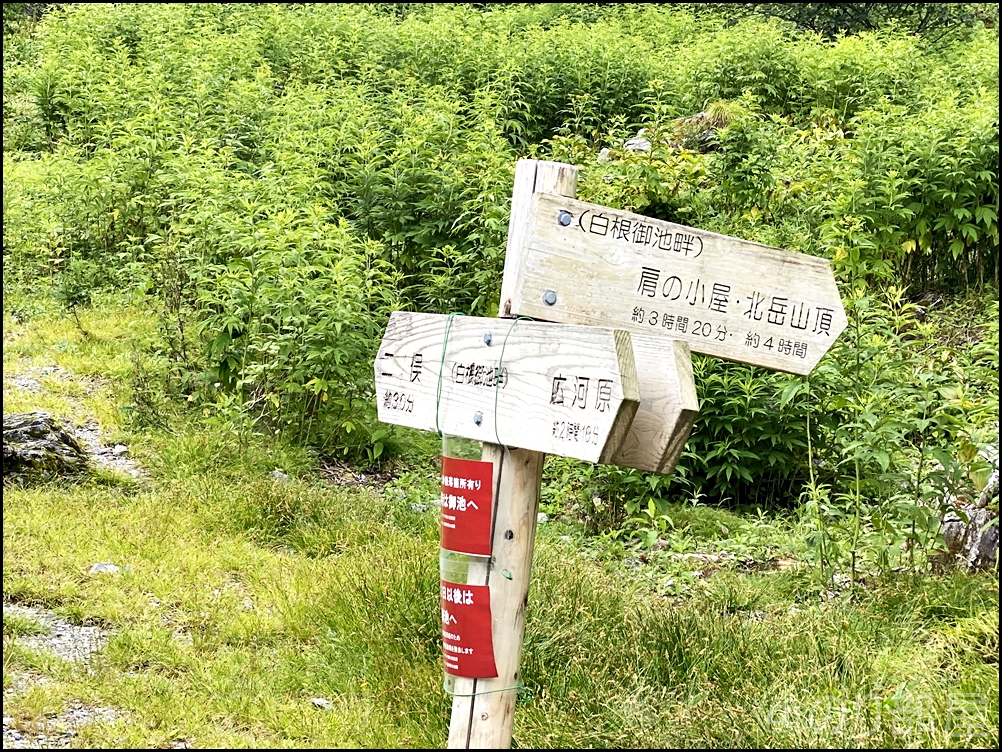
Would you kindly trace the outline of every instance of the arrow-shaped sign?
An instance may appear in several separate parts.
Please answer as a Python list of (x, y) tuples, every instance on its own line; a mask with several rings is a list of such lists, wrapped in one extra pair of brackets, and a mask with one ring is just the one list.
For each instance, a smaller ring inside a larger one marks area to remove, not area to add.
[(392, 314), (375, 362), (375, 383), (380, 421), (595, 462), (610, 462), (624, 440), (640, 401), (630, 333), (620, 330), (516, 320), (430, 314), (398, 311)]
[(535, 193), (509, 296), (503, 303), (505, 313), (558, 322), (613, 327), (685, 340), (693, 351), (748, 364), (805, 375), (810, 372), (846, 326), (846, 317), (828, 260), (779, 249), (555, 195)]

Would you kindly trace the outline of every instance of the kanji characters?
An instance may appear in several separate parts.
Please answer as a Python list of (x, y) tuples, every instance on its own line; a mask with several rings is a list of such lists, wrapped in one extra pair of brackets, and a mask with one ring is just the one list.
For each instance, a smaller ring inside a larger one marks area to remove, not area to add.
[(637, 290), (642, 295), (653, 298), (657, 290), (657, 284), (661, 270), (649, 267), (642, 267), (640, 283)]

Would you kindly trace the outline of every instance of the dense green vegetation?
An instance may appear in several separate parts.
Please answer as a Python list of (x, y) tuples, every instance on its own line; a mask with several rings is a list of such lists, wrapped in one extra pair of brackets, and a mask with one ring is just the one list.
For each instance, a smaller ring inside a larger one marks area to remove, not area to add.
[[(143, 294), (160, 321), (161, 337), (139, 365), (168, 375), (167, 390), (239, 424), (242, 432), (281, 432), (324, 451), (377, 459), (394, 440), (374, 419), (369, 361), (387, 314), (396, 307), (490, 315), (496, 305), (513, 165), (524, 154), (569, 161), (582, 167), (581, 198), (833, 259), (853, 325), (810, 382), (701, 359), (697, 364), (703, 410), (686, 458), (672, 480), (599, 470), (598, 483), (612, 497), (625, 483), (632, 505), (613, 503), (609, 523), (616, 525), (647, 496), (789, 506), (805, 489), (873, 507), (922, 500), (927, 487), (964, 477), (955, 459), (963, 446), (991, 443), (984, 429), (997, 419), (997, 292), (968, 304), (980, 349), (945, 347), (915, 301), (998, 288), (998, 33), (980, 27), (935, 43), (890, 28), (830, 39), (755, 14), (739, 19), (681, 8), (569, 6), (468, 7), (136, 6), (56, 8), (4, 44), (4, 286), (49, 279), (73, 311), (98, 289), (127, 287)], [(623, 148), (641, 126), (653, 147), (647, 152)], [(162, 417), (140, 409), (136, 418), (157, 422)]]
[[(831, 259), (851, 325), (808, 380), (694, 356), (702, 410), (677, 472), (671, 478), (553, 458), (547, 461), (538, 595), (549, 605), (530, 616), (524, 676), (536, 694), (515, 737), (527, 745), (997, 745), (997, 579), (926, 579), (943, 512), (982, 491), (998, 439), (999, 104), (997, 6), (924, 4), (398, 5), (230, 4), (63, 5), (4, 11), (3, 140), (4, 377), (43, 357), (109, 388), (75, 390), (53, 379), (47, 397), (4, 390), (6, 409), (79, 410), (122, 432), (154, 469), (154, 491), (107, 487), (18, 489), (5, 499), (4, 596), (126, 625), (107, 657), (117, 692), (154, 698), (145, 727), (177, 731), (179, 697), (204, 743), (440, 744), (444, 732), (435, 613), (418, 607), (434, 591), (434, 525), (409, 507), (434, 495), (437, 440), (377, 423), (370, 365), (389, 312), (400, 309), (495, 315), (515, 162), (525, 156), (578, 164), (579, 198)], [(177, 647), (125, 578), (105, 590), (73, 579), (82, 562), (147, 550), (135, 577), (167, 572), (151, 589), (202, 637), (189, 653)], [(353, 496), (309, 479), (319, 459), (336, 457), (360, 468), (396, 467), (397, 485)], [(202, 594), (237, 572), (267, 606), (249, 615), (229, 603), (215, 617)], [(343, 725), (299, 721), (301, 695), (337, 687)], [(676, 554), (728, 550), (770, 574), (740, 573), (740, 558), (703, 580)], [(953, 728), (948, 698), (976, 692), (982, 698), (973, 732)], [(930, 726), (900, 724), (893, 708), (934, 705)], [(154, 539), (159, 524), (193, 548), (177, 560)], [(354, 613), (376, 603), (379, 625), (367, 638)], [(268, 677), (249, 679), (236, 666), (253, 656)], [(266, 479), (276, 465), (296, 476), (289, 487)], [(101, 694), (91, 678), (63, 689)], [(53, 539), (68, 561), (45, 563)], [(627, 148), (642, 128), (650, 149)], [(48, 533), (70, 522), (88, 533)], [(132, 744), (170, 743), (137, 733)], [(289, 582), (266, 570), (291, 566)]]

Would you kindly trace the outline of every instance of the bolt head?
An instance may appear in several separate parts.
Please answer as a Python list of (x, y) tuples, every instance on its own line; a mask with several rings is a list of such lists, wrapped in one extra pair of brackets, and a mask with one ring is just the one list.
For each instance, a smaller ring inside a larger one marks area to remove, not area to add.
[(478, 411), (474, 415), (474, 419), (473, 417), (474, 423), (478, 426), (482, 424), (483, 418), (482, 413)]
[(551, 290), (546, 290), (543, 294), (542, 298), (544, 303), (551, 306), (555, 304), (557, 300), (557, 296), (555, 291)]
[(572, 216), (570, 212), (566, 210), (561, 210), (558, 215), (558, 223), (562, 226), (566, 227), (570, 225), (572, 220)]
[(486, 345), (490, 346), (492, 342), (492, 333), (489, 331), (484, 333), (483, 340)]

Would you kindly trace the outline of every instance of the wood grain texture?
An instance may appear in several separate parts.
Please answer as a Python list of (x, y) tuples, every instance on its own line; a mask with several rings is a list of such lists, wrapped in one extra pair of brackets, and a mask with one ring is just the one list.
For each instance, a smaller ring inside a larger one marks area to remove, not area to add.
[(632, 342), (637, 370), (641, 402), (626, 438), (612, 459), (611, 464), (636, 468), (645, 471), (669, 474), (673, 471), (693, 426), (699, 407), (693, 375), (690, 350), (686, 342), (650, 335), (633, 335)]
[[(485, 571), (485, 583), (490, 584), (495, 655), (499, 675), (497, 679), (460, 680), (457, 684), (453, 703), (448, 748), (510, 748), (519, 680), (526, 605), (530, 581), (544, 453), (484, 443), (483, 458), (494, 462), (497, 485), (491, 560)], [(526, 219), (534, 192), (542, 190), (552, 194), (574, 197), (578, 172), (576, 167), (559, 163), (524, 160), (517, 165), (504, 277), (499, 308), (503, 316), (510, 313), (505, 284), (510, 285), (517, 274)], [(459, 697), (461, 687), (473, 696)], [(616, 347), (621, 350), (626, 340), (619, 338)]]
[[(640, 400), (630, 335), (622, 330), (476, 317), (459, 317), (399, 311), (392, 314), (374, 364), (380, 421), (539, 451), (596, 462), (610, 462), (626, 436)], [(485, 344), (485, 334), (490, 332), (491, 344)]]
[[(554, 195), (535, 194), (532, 200), (515, 277), (509, 291), (510, 313), (544, 320), (624, 328), (635, 333), (657, 334), (685, 340), (693, 351), (766, 368), (807, 375), (847, 325), (846, 318), (828, 260), (783, 250)], [(556, 304), (548, 305), (542, 298), (545, 290), (556, 291)], [(558, 222), (561, 211), (571, 214), (567, 225)]]
[(516, 164), (513, 194), (500, 299), (499, 313), (503, 316), (514, 315), (511, 310), (511, 298), (524, 261), (521, 250), (525, 242), (525, 234), (529, 226), (529, 219), (532, 208), (531, 197), (540, 192), (562, 196), (573, 197), (576, 193), (578, 167), (562, 163), (523, 159)]
[(492, 461), (499, 481), (492, 544), (492, 563), (488, 571), (470, 575), (484, 578), (482, 582), (470, 582), (490, 585), (494, 650), (498, 677), (493, 679), (456, 679), (448, 748), (509, 748), (511, 739), (520, 673), (520, 660), (536, 527), (544, 453), (484, 444), (483, 459)]

